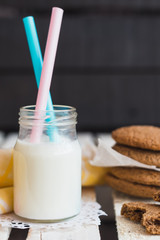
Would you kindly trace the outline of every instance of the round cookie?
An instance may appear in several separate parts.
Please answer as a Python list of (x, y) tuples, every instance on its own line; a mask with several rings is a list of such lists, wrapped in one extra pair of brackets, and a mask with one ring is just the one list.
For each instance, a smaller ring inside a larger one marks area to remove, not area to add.
[(115, 177), (109, 173), (107, 173), (105, 177), (106, 182), (108, 185), (116, 190), (132, 196), (140, 197), (145, 198), (152, 198), (153, 194), (157, 191), (160, 190), (160, 187), (144, 185), (135, 183), (133, 183), (120, 179), (119, 179)]
[(115, 144), (112, 148), (123, 155), (124, 155), (142, 163), (149, 165), (153, 165), (157, 167), (160, 167), (160, 151), (155, 151), (142, 149), (131, 147), (130, 147), (123, 145), (119, 144)]
[(124, 167), (114, 167), (109, 169), (110, 172), (113, 176), (118, 178), (119, 179), (125, 180), (131, 182), (140, 184), (149, 185), (160, 186), (160, 172), (152, 170), (140, 168)]
[(144, 149), (154, 150), (156, 151), (160, 151), (160, 128), (152, 126), (131, 126), (127, 127), (122, 127), (113, 131), (112, 134), (113, 139), (117, 142), (128, 146), (136, 147)]

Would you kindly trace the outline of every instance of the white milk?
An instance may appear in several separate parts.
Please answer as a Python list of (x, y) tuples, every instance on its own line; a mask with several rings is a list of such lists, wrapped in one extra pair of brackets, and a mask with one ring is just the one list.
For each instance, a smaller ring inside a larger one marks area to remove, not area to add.
[(75, 215), (80, 212), (81, 198), (81, 152), (79, 144), (77, 140), (73, 141), (66, 141), (59, 143), (54, 143), (50, 142), (45, 143), (33, 144), (18, 140), (14, 150), (14, 210), (16, 214), (24, 218), (40, 220), (55, 220), (64, 219)]

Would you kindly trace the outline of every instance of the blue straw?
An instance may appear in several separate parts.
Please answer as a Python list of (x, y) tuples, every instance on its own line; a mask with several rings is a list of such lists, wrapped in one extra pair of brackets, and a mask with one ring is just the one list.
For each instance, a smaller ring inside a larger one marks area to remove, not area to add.
[[(23, 18), (23, 21), (26, 34), (29, 48), (33, 66), (35, 76), (38, 88), (39, 88), (40, 81), (42, 68), (43, 64), (43, 60), (40, 46), (37, 32), (34, 19), (32, 16), (28, 16), (28, 17)], [(50, 117), (46, 119), (47, 122), (52, 121), (55, 119), (55, 114), (54, 112), (52, 100), (50, 92), (49, 91), (49, 96), (48, 98), (46, 110), (52, 111), (52, 115), (51, 113), (46, 114), (49, 115)], [(48, 134), (50, 139), (50, 141), (55, 141), (53, 132), (56, 133), (57, 131), (57, 129), (54, 125), (54, 130), (52, 126), (48, 126), (47, 129)]]

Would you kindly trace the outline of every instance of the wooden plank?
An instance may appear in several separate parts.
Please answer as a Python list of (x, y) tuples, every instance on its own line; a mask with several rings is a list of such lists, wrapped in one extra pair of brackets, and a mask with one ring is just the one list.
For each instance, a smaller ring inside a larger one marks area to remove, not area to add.
[[(59, 75), (55, 74), (51, 88), (51, 95), (55, 104), (70, 105), (77, 108), (78, 116), (78, 130), (86, 130), (95, 132), (99, 131), (103, 131), (107, 132), (116, 127), (121, 125), (142, 124), (148, 124), (159, 125), (160, 121), (160, 103), (159, 99), (160, 93), (160, 86), (159, 75), (127, 75), (115, 76), (102, 74), (100, 75), (91, 74), (87, 75), (83, 74), (73, 74)], [(1, 87), (0, 102), (3, 103), (5, 98), (5, 111), (4, 108), (4, 104), (0, 104), (0, 112), (3, 112), (0, 119), (0, 129), (7, 129), (18, 130), (18, 114), (20, 106), (35, 104), (36, 100), (37, 89), (34, 77), (33, 75), (24, 75), (14, 76), (8, 75), (10, 76), (1, 76)]]
[(91, 240), (89, 239), (96, 240), (100, 240), (100, 238), (98, 226), (92, 225), (86, 225), (88, 226), (83, 226), (78, 229), (75, 229), (71, 228), (66, 230), (62, 230), (50, 231), (43, 230), (45, 231), (41, 232), (41, 239), (44, 240), (50, 240), (54, 239), (59, 240), (69, 240), (67, 239), (74, 240)]
[(34, 76), (22, 75), (18, 75), (20, 76), (11, 76), (7, 77), (5, 76), (1, 77), (1, 88), (0, 101), (4, 104), (0, 104), (0, 109), (3, 113), (3, 117), (5, 117), (0, 120), (0, 129), (3, 129), (3, 131), (12, 129), (12, 132), (14, 128), (14, 130), (18, 131), (18, 117), (19, 108), (26, 105), (35, 104), (36, 100), (37, 88)]
[(22, 7), (26, 8), (43, 9), (48, 8), (53, 6), (70, 7), (70, 8), (75, 7), (85, 7), (104, 6), (124, 7), (136, 7), (140, 8), (145, 7), (143, 8), (148, 8), (152, 7), (153, 8), (160, 7), (160, 4), (158, 0), (147, 1), (143, 0), (140, 1), (138, 0), (131, 1), (127, 0), (121, 0), (117, 1), (107, 0), (99, 0), (98, 2), (95, 0), (90, 1), (90, 0), (81, 1), (75, 0), (69, 0), (66, 2), (65, 0), (61, 0), (60, 3), (54, 0), (52, 0), (52, 5), (49, 0), (42, 1), (44, 0), (35, 0), (33, 1), (29, 0), (25, 2), (24, 1), (12, 0), (12, 2), (8, 0), (1, 0), (1, 4), (0, 5), (3, 6), (22, 8)]
[[(151, 18), (146, 16), (136, 16), (102, 15), (96, 14), (72, 15), (64, 15), (64, 20), (62, 26), (56, 61), (56, 69), (59, 69), (60, 73), (61, 73), (68, 68), (68, 73), (80, 68), (82, 71), (89, 68), (94, 71), (100, 69), (101, 72), (111, 68), (144, 68), (153, 67), (159, 69), (160, 63), (160, 50), (159, 46), (160, 38), (160, 32), (158, 31), (160, 23), (160, 16), (152, 16)], [(7, 72), (9, 68), (13, 75), (16, 71), (24, 71), (32, 73), (32, 66), (22, 21), (18, 18), (12, 18), (8, 19), (0, 18), (0, 37), (1, 41), (0, 48), (1, 55), (0, 60), (0, 72)], [(35, 18), (42, 48), (43, 52), (44, 51), (49, 22), (49, 18)]]
[(4, 132), (0, 131), (0, 146), (1, 148), (4, 141), (5, 137)]
[(8, 240), (11, 230), (11, 228), (5, 227), (1, 227), (0, 225), (0, 240)]
[(88, 201), (90, 201), (95, 202), (96, 200), (95, 189), (92, 187), (84, 187), (82, 190), (82, 199), (87, 202)]
[(62, 26), (62, 30), (59, 44), (59, 48), (57, 58), (57, 67), (75, 67), (92, 68), (99, 69), (97, 68), (126, 67), (149, 67), (153, 66), (159, 68), (160, 62), (160, 52), (159, 48), (160, 36), (158, 29), (160, 23), (160, 19), (158, 16), (150, 18), (146, 16), (133, 16), (99, 15), (92, 15), (77, 16), (70, 18), (65, 18)]
[[(103, 211), (107, 213), (107, 217), (105, 216), (101, 216), (101, 219), (102, 225), (104, 224), (110, 224), (114, 222), (115, 220), (113, 206), (112, 193), (111, 188), (105, 185), (99, 185), (101, 186), (96, 186), (96, 194), (98, 203), (100, 204)], [(102, 227), (102, 229), (101, 226), (100, 225), (100, 230), (103, 229), (103, 226)], [(109, 226), (110, 225), (106, 226), (109, 227)]]
[(138, 124), (159, 124), (160, 120), (159, 103), (160, 87), (159, 76), (140, 76), (124, 75), (120, 76), (92, 75), (83, 75), (77, 76), (72, 75), (68, 76), (67, 75), (63, 78), (60, 76), (55, 76), (54, 90), (53, 91), (56, 103), (63, 102), (69, 105), (73, 105), (77, 108), (78, 116), (79, 128), (88, 130), (97, 131), (98, 128), (106, 132), (110, 129), (121, 125)]
[(39, 229), (35, 229), (37, 230), (30, 228), (32, 229), (29, 229), (28, 235), (26, 240), (42, 240), (41, 235), (41, 231)]
[(11, 133), (7, 135), (3, 141), (3, 142), (0, 146), (2, 148), (7, 148), (5, 149), (14, 148), (16, 141), (18, 137), (18, 133)]

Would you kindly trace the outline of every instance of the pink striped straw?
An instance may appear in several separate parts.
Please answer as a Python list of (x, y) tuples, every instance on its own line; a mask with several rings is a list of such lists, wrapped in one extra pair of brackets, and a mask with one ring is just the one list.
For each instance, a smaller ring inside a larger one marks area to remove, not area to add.
[[(35, 119), (41, 119), (41, 117), (40, 112), (46, 110), (48, 96), (51, 83), (52, 76), (55, 60), (58, 42), (59, 36), (62, 20), (63, 15), (63, 11), (61, 8), (53, 7), (52, 10), (51, 18), (49, 28), (46, 46), (45, 50), (44, 59), (41, 75), (40, 83), (37, 98), (35, 112)], [(33, 142), (39, 142), (42, 132), (42, 121), (41, 124), (33, 127), (30, 141)], [(35, 120), (38, 121), (39, 123), (39, 120)]]

